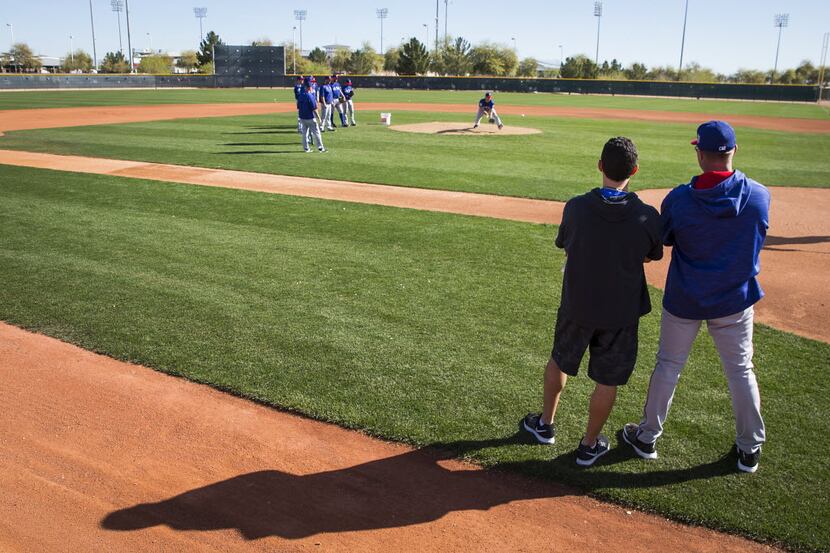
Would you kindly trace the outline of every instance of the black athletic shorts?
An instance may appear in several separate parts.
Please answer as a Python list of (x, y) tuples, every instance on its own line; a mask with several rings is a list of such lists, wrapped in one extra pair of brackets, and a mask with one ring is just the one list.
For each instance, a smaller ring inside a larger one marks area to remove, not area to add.
[(551, 356), (563, 372), (571, 376), (576, 376), (586, 349), (589, 351), (588, 377), (598, 383), (610, 386), (623, 385), (627, 383), (635, 367), (638, 349), (638, 326), (639, 320), (632, 325), (617, 329), (597, 329), (581, 326), (558, 313)]

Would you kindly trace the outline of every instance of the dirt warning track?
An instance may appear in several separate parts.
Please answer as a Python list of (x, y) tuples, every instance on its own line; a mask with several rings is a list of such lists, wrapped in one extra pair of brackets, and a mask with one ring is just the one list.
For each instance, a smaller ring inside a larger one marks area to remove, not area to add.
[(0, 323), (0, 441), (0, 550), (23, 551), (363, 551), (549, 551), (553, 544), (561, 551), (771, 551), (769, 547), (598, 502), (563, 487), (506, 474), (495, 474), (449, 458), (436, 450), (418, 450), (374, 440), (357, 433), (283, 413), (187, 381), (114, 360)]

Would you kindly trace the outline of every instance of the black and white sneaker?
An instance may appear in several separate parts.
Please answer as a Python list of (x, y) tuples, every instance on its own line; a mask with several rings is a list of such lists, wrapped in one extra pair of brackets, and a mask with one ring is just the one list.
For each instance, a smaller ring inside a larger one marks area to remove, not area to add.
[(520, 423), (520, 429), (530, 434), (541, 444), (551, 445), (555, 443), (555, 426), (541, 423), (541, 413), (529, 413)]
[(610, 450), (609, 439), (603, 435), (599, 435), (593, 447), (586, 446), (581, 441), (576, 451), (576, 463), (580, 466), (590, 466), (594, 464), (598, 458), (605, 454)]
[(653, 443), (645, 443), (638, 438), (638, 432), (639, 426), (635, 423), (627, 423), (622, 430), (622, 434), (623, 440), (633, 448), (637, 455), (644, 459), (656, 459), (658, 456)]
[(323, 147), (321, 147), (317, 149), (320, 151), (318, 152), (322, 153), (326, 153), (327, 151), (328, 150)]
[(761, 454), (761, 450), (759, 446), (753, 453), (747, 453), (743, 451), (736, 445), (737, 454), (738, 456), (737, 466), (740, 471), (749, 473), (753, 473), (757, 471)]

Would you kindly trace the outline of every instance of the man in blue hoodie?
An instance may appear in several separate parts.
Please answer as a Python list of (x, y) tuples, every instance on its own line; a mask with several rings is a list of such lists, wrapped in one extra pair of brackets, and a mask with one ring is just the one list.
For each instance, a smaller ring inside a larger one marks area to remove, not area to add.
[(655, 441), (661, 436), (678, 380), (703, 320), (718, 350), (728, 382), (736, 424), (737, 468), (745, 472), (755, 472), (758, 468), (762, 444), (765, 440), (765, 427), (760, 411), (760, 394), (753, 368), (753, 305), (764, 296), (756, 277), (760, 271), (759, 256), (767, 233), (770, 198), (768, 190), (733, 167), (733, 157), (737, 149), (734, 129), (724, 121), (710, 121), (700, 126), (694, 141), (698, 162), (703, 173), (671, 191), (662, 203), (663, 244), (674, 247), (665, 289), (659, 347), (641, 422), (627, 424), (623, 430), (623, 438), (641, 458), (656, 459)]

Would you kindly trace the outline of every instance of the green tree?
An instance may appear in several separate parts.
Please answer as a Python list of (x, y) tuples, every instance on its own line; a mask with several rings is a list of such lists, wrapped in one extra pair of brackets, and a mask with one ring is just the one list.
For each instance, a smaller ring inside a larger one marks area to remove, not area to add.
[(560, 75), (564, 78), (591, 79), (597, 79), (599, 72), (599, 68), (594, 61), (583, 55), (578, 55), (566, 58), (565, 62), (562, 66)]
[(396, 68), (396, 72), (401, 75), (422, 75), (428, 72), (430, 61), (430, 57), (425, 45), (420, 42), (417, 38), (413, 37), (406, 43), (402, 45), (398, 61)]
[(308, 55), (308, 59), (313, 62), (319, 64), (328, 64), (328, 59), (325, 51), (319, 47), (315, 47)]
[(331, 68), (334, 72), (344, 72), (348, 71), (351, 60), (351, 52), (345, 48), (338, 48), (335, 52), (330, 62)]
[(219, 36), (213, 31), (209, 31), (205, 38), (201, 41), (199, 51), (197, 54), (197, 58), (200, 66), (209, 63), (213, 63), (213, 48), (217, 45), (224, 44)]
[(674, 67), (667, 66), (663, 67), (655, 67), (649, 70), (647, 74), (647, 79), (657, 81), (674, 81), (678, 80), (678, 72)]
[(88, 72), (92, 69), (92, 59), (89, 54), (80, 49), (78, 49), (73, 52), (67, 53), (61, 66), (61, 71), (68, 73), (75, 71)]
[(757, 84), (762, 84), (768, 81), (767, 73), (758, 70), (740, 69), (738, 71), (729, 77), (729, 81), (738, 83)]
[(138, 72), (148, 74), (168, 74), (172, 73), (172, 59), (169, 55), (163, 54), (147, 56), (143, 56), (138, 67)]
[(446, 75), (467, 76), (472, 70), (471, 47), (470, 43), (460, 36), (453, 41), (447, 41), (440, 47), (438, 53), (435, 57), (433, 64), (434, 70), (438, 73)]
[(370, 46), (368, 42), (364, 42), (361, 48), (352, 52), (348, 67), (348, 71), (353, 74), (362, 75), (372, 74), (381, 68), (383, 64), (383, 58)]
[(198, 66), (198, 71), (196, 71), (200, 74), (209, 75), (214, 74), (214, 66), (213, 62), (210, 62), (205, 64)]
[(397, 66), (400, 54), (400, 49), (396, 47), (391, 47), (384, 53), (383, 58), (383, 71), (395, 72), (397, 70)]
[(476, 46), (471, 50), (470, 55), (472, 63), (472, 73), (478, 75), (509, 76), (514, 74), (518, 65), (518, 58), (514, 50), (503, 46), (486, 42)]
[(707, 83), (717, 82), (720, 80), (717, 74), (711, 69), (703, 67), (698, 62), (692, 62), (685, 67), (680, 75), (680, 80), (694, 82), (709, 82)]
[(629, 68), (624, 70), (624, 74), (627, 79), (632, 80), (645, 80), (647, 73), (647, 67), (643, 64), (635, 62)]
[(110, 52), (106, 53), (100, 67), (100, 73), (129, 73), (129, 65), (124, 55), (119, 51), (116, 52)]
[(273, 41), (272, 43), (271, 39), (265, 38), (260, 38), (252, 41), (251, 46), (255, 47), (258, 46), (269, 46), (267, 47), (273, 46)]
[(34, 54), (30, 47), (25, 43), (15, 43), (9, 52), (9, 57), (15, 70), (22, 72), (39, 72), (42, 66), (42, 62)]
[(191, 72), (198, 67), (198, 60), (196, 51), (192, 50), (186, 50), (181, 53), (176, 63), (177, 67), (186, 71)]
[(522, 77), (538, 77), (538, 70), (539, 62), (534, 58), (530, 57), (526, 58), (519, 63), (516, 75)]
[(809, 60), (804, 60), (795, 70), (798, 84), (816, 84), (819, 76), (819, 72), (817, 68), (813, 66)]

